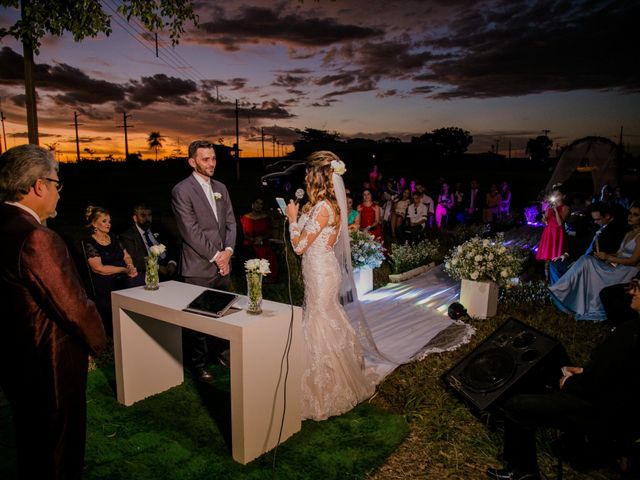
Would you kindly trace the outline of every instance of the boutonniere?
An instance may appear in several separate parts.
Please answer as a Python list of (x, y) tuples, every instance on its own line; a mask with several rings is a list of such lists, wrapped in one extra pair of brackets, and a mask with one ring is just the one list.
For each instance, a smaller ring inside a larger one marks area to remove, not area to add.
[(156, 238), (156, 240), (159, 236), (159, 234), (157, 233), (153, 233), (154, 238)]
[(213, 192), (213, 198), (216, 200), (220, 200), (222, 198), (222, 194), (218, 192)]

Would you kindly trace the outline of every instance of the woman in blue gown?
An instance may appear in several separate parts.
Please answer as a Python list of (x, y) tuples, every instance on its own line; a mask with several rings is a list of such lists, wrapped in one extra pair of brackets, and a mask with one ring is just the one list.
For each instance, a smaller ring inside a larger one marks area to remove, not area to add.
[(595, 251), (594, 256), (584, 255), (549, 289), (552, 294), (568, 311), (575, 313), (578, 320), (594, 320), (599, 321), (606, 320), (606, 315), (599, 297), (600, 291), (605, 287), (616, 284), (627, 283), (638, 273), (640, 262), (640, 205), (632, 205), (627, 219), (631, 230), (626, 234), (618, 251), (615, 255)]

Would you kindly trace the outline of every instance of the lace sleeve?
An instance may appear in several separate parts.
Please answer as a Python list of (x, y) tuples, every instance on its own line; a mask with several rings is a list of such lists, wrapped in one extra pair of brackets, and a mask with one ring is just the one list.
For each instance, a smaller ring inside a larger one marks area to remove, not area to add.
[(85, 240), (83, 241), (84, 245), (87, 259), (94, 257), (100, 257), (100, 255), (97, 249), (94, 244), (90, 241)]
[(324, 202), (314, 207), (302, 229), (297, 223), (290, 224), (290, 230), (291, 242), (294, 250), (298, 255), (302, 255), (306, 251), (329, 221), (330, 215), (329, 208)]

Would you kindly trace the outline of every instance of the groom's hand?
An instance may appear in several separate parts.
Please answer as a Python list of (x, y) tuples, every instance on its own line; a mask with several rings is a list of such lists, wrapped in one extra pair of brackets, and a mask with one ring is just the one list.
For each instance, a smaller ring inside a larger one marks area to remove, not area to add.
[(219, 269), (221, 275), (224, 276), (228, 275), (230, 271), (229, 266), (230, 259), (232, 254), (229, 250), (223, 250), (217, 254), (214, 260)]

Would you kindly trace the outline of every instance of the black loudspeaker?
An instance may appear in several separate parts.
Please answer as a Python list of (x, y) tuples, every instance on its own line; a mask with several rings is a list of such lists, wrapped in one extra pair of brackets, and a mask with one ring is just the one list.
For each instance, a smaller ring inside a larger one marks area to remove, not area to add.
[(444, 382), (479, 410), (485, 410), (507, 393), (544, 391), (545, 387), (557, 384), (561, 376), (561, 367), (568, 364), (568, 357), (561, 343), (542, 332), (515, 319), (511, 318), (489, 336), (477, 347), (442, 376)]

